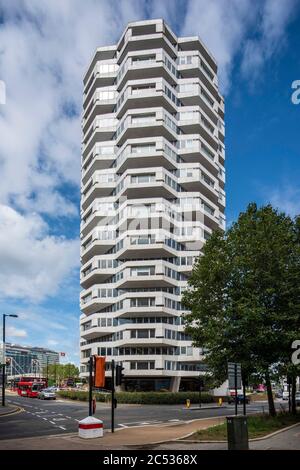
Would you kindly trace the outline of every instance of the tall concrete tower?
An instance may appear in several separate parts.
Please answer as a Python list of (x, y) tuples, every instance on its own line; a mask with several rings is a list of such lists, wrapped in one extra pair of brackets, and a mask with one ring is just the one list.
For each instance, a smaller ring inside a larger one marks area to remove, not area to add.
[(126, 379), (125, 388), (129, 390), (193, 389), (200, 374), (206, 373), (203, 350), (192, 347), (191, 339), (185, 334), (182, 319), (184, 311), (181, 301), (181, 295), (186, 286), (195, 259), (214, 229), (225, 228), (225, 198), (224, 101), (218, 90), (217, 67), (215, 60), (198, 37), (176, 37), (162, 19), (129, 23), (117, 45), (98, 48), (84, 78), (82, 167), (81, 234), (81, 377), (88, 376), (87, 362), (91, 354), (106, 355), (108, 378), (112, 359), (123, 364)]

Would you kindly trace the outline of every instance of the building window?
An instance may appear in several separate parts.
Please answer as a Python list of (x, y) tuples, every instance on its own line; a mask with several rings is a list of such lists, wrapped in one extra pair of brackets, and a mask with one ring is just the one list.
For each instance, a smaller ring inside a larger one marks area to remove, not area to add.
[(130, 362), (130, 369), (133, 370), (153, 370), (155, 367), (155, 362), (153, 361), (137, 361), (133, 362)]
[(130, 299), (130, 307), (146, 307), (155, 306), (155, 298), (153, 297), (149, 297), (151, 298), (134, 298)]
[(130, 330), (130, 337), (133, 338), (143, 339), (154, 338), (155, 336), (155, 329), (143, 329), (139, 330)]
[(155, 275), (155, 267), (153, 266), (142, 266), (138, 267), (135, 267), (131, 268), (131, 276), (146, 276)]

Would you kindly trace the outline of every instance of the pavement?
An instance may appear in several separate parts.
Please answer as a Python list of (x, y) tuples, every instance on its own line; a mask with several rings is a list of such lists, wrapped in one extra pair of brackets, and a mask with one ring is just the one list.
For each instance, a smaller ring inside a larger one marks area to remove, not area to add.
[[(110, 409), (107, 404), (97, 403), (97, 410), (95, 416), (102, 420), (104, 424), (104, 438), (86, 440), (78, 438), (78, 422), (87, 416), (87, 403), (66, 401), (59, 399), (55, 401), (46, 401), (21, 397), (9, 393), (6, 400), (9, 410), (16, 410), (10, 414), (0, 417), (0, 449), (75, 449), (97, 449), (101, 450), (122, 449), (199, 449), (227, 449), (227, 443), (212, 444), (194, 443), (186, 441), (174, 441), (198, 430), (222, 423), (227, 415), (234, 414), (234, 406), (215, 407), (209, 406), (186, 408), (182, 405), (119, 405), (115, 412), (115, 434), (110, 433)], [(299, 430), (290, 429), (285, 440), (285, 445), (299, 449)], [(267, 403), (256, 403), (247, 406), (248, 414), (261, 412), (267, 408)], [(254, 445), (259, 447), (269, 445), (276, 447), (280, 445), (280, 438), (274, 436), (274, 442), (260, 444), (258, 440)], [(282, 403), (277, 403), (276, 407), (281, 407)]]
[(14, 405), (10, 404), (7, 404), (3, 407), (4, 406), (0, 406), (0, 417), (3, 416), (9, 415), (18, 412), (20, 410), (19, 406)]
[[(105, 431), (103, 438), (91, 439), (82, 439), (75, 433), (47, 436), (39, 436), (27, 438), (1, 440), (0, 444), (0, 450), (116, 450), (132, 450), (137, 449), (152, 450), (158, 452), (162, 450), (182, 450), (186, 451), (199, 450), (227, 450), (227, 442), (213, 443), (197, 443), (179, 439), (184, 437), (200, 429), (203, 429), (223, 423), (224, 418), (212, 418), (206, 419), (194, 420), (188, 423), (159, 426), (149, 426), (133, 427), (129, 429), (119, 429), (113, 434), (109, 431)], [(297, 424), (284, 431), (278, 432), (269, 437), (251, 441), (249, 444), (250, 450), (300, 450), (300, 424)]]
[(162, 442), (174, 440), (188, 435), (199, 429), (203, 429), (223, 423), (225, 418), (215, 418), (199, 419), (184, 423), (178, 424), (177, 423), (171, 424), (135, 427), (119, 429), (114, 433), (108, 431), (104, 432), (104, 437), (96, 439), (85, 439), (79, 438), (77, 433), (63, 434), (61, 435), (40, 437), (0, 440), (0, 450), (43, 450), (47, 449), (55, 450), (66, 449), (70, 450), (74, 449), (79, 450), (107, 450), (112, 449), (117, 450), (121, 449), (152, 448)]

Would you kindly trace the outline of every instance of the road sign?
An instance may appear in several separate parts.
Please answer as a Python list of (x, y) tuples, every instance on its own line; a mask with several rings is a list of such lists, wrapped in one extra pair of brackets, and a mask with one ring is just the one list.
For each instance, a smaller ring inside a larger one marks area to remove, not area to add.
[(237, 389), (240, 389), (241, 387), (241, 365), (240, 363), (236, 363), (228, 362), (228, 375), (229, 389), (234, 389), (235, 387), (235, 372), (236, 374), (236, 383)]

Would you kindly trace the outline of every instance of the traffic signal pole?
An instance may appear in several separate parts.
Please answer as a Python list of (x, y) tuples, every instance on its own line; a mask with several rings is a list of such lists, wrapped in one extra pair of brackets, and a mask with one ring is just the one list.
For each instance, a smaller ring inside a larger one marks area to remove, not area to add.
[[(5, 360), (5, 356), (4, 358), (2, 368), (2, 405), (4, 408), (5, 404), (5, 385), (6, 373), (5, 369), (6, 367)], [(6, 315), (3, 315), (3, 350), (5, 351), (5, 321)], [(5, 352), (4, 352), (3, 357), (5, 353)]]
[(243, 413), (245, 417), (246, 415), (246, 388), (245, 379), (243, 382)]
[(234, 374), (235, 390), (235, 415), (238, 415), (238, 404), (237, 387), (237, 365), (235, 362), (234, 369)]
[(89, 365), (89, 416), (92, 416), (93, 414), (92, 399), (93, 381), (93, 374), (92, 376), (93, 370), (93, 356), (90, 356)]
[(114, 433), (114, 419), (115, 401), (115, 362), (116, 361), (112, 360), (111, 367), (112, 372), (111, 383), (111, 432)]

